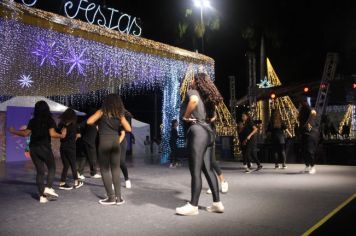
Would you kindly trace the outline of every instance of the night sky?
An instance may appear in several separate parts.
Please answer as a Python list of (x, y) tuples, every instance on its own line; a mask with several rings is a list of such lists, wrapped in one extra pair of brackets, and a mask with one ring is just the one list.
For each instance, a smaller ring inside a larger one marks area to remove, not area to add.
[[(250, 50), (258, 50), (260, 36), (264, 35), (266, 43), (266, 55), (270, 58), (273, 65), (282, 82), (286, 84), (320, 80), (327, 52), (339, 52), (341, 61), (337, 73), (348, 76), (356, 74), (356, 1), (267, 0), (210, 0), (214, 10), (205, 11), (205, 15), (214, 14), (219, 15), (221, 27), (218, 31), (208, 35), (205, 44), (205, 54), (215, 59), (216, 63), (216, 83), (227, 102), (229, 98), (229, 88), (228, 75), (235, 75), (237, 79), (237, 98), (246, 95), (247, 83), (247, 66), (245, 54)], [(140, 18), (143, 31), (143, 37), (190, 50), (196, 49), (189, 40), (178, 41), (178, 23), (183, 17), (186, 8), (193, 8), (193, 14), (199, 14), (199, 10), (193, 6), (193, 0), (157, 0), (153, 1), (141, 0), (90, 0), (93, 2), (115, 8), (121, 11)], [(61, 1), (48, 1), (40, 0), (36, 7), (62, 14), (59, 10)], [(135, 99), (129, 98), (127, 103), (132, 103), (132, 110), (140, 117), (147, 117), (143, 107), (134, 107)], [(245, 40), (242, 35), (248, 27), (255, 29), (254, 40)], [(143, 100), (153, 102), (152, 96), (142, 96)], [(154, 111), (148, 111), (150, 115)], [(255, 44), (255, 48), (250, 47)]]

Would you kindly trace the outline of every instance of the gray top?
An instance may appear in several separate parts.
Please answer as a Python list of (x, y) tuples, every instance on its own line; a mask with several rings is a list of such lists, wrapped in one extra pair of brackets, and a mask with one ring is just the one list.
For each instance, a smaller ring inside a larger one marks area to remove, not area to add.
[[(194, 95), (198, 96), (199, 100), (198, 104), (196, 108), (192, 113), (191, 118), (194, 118), (201, 121), (205, 121), (206, 119), (206, 112), (205, 107), (203, 101), (200, 96), (198, 91), (196, 90), (188, 90), (187, 93), (187, 98), (186, 98), (183, 106), (184, 110), (183, 112), (185, 112), (186, 109), (189, 102), (190, 97)], [(184, 113), (183, 114), (184, 116)]]

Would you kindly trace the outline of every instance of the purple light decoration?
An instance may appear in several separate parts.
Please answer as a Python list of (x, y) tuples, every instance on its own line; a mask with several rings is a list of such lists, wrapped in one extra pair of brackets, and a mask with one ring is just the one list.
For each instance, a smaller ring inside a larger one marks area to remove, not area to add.
[(66, 64), (70, 64), (71, 66), (68, 72), (67, 71), (67, 75), (71, 74), (74, 68), (78, 68), (77, 69), (79, 73), (80, 74), (85, 76), (87, 74), (85, 74), (83, 66), (89, 65), (90, 64), (89, 60), (85, 59), (82, 58), (87, 48), (83, 49), (81, 53), (78, 55), (72, 47), (71, 47), (69, 51), (69, 56), (62, 59)]
[(52, 66), (56, 66), (56, 61), (60, 58), (61, 54), (61, 53), (59, 49), (56, 45), (56, 42), (53, 42), (49, 44), (47, 44), (44, 40), (40, 39), (37, 42), (37, 46), (34, 51), (32, 51), (33, 54), (41, 58), (41, 61), (40, 66), (41, 66), (45, 63), (46, 59)]

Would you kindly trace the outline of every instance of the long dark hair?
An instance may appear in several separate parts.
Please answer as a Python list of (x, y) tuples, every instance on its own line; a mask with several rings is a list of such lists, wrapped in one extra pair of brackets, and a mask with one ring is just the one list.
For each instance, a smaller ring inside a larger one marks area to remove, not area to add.
[(46, 123), (49, 118), (51, 118), (51, 116), (50, 109), (48, 105), (45, 101), (41, 100), (41, 101), (36, 102), (34, 109), (33, 115), (33, 119), (40, 124), (41, 123)]
[(194, 77), (195, 85), (195, 86), (199, 93), (202, 99), (206, 109), (208, 113), (215, 110), (215, 106), (216, 106), (221, 102), (223, 101), (223, 98), (213, 82), (206, 73), (199, 73)]
[(111, 118), (119, 118), (123, 116), (125, 112), (125, 109), (122, 101), (120, 96), (116, 94), (110, 94), (106, 96), (106, 97), (103, 101), (101, 109), (104, 115), (105, 115)]
[(78, 123), (77, 122), (77, 116), (74, 110), (70, 108), (69, 108), (67, 109), (66, 109), (64, 113), (63, 112), (61, 116), (60, 117), (60, 122), (65, 125), (74, 124)]
[(272, 128), (281, 128), (282, 126), (282, 122), (281, 115), (279, 111), (274, 109), (275, 110), (272, 110), (271, 114), (271, 118), (270, 120)]

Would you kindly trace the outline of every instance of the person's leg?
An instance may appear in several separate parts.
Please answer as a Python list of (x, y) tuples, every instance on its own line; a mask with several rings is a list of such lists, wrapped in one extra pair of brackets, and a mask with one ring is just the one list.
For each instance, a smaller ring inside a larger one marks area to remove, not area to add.
[(129, 180), (128, 171), (126, 164), (126, 157), (127, 143), (125, 138), (120, 145), (120, 167), (123, 173), (125, 181), (127, 181)]
[(110, 164), (112, 177), (112, 181), (114, 186), (115, 196), (117, 199), (117, 201), (121, 201), (121, 190), (120, 171), (121, 173), (120, 166), (120, 146), (117, 142), (117, 139), (114, 138), (112, 141), (112, 144), (110, 156)]
[(277, 151), (278, 149), (277, 144), (272, 144), (272, 146), (271, 150), (272, 154), (275, 164), (275, 168), (278, 168), (279, 166), (279, 160), (278, 151)]
[(44, 161), (47, 167), (48, 171), (47, 179), (47, 183), (46, 184), (48, 188), (52, 189), (55, 175), (55, 170), (56, 168), (54, 156), (51, 148), (49, 147), (43, 146), (42, 149), (43, 149), (43, 153)]
[(101, 173), (103, 182), (107, 195), (109, 201), (111, 202), (115, 201), (115, 195), (114, 191), (112, 187), (113, 182), (112, 181), (111, 171), (110, 164), (110, 159), (112, 143), (112, 138), (111, 140), (110, 136), (106, 135), (107, 136), (99, 136), (99, 145), (98, 149), (99, 153), (98, 159)]
[(60, 184), (63, 185), (66, 183), (67, 175), (70, 164), (67, 150), (63, 148), (60, 148), (60, 153), (63, 166), (61, 177)]
[(310, 165), (310, 159), (308, 151), (307, 144), (309, 143), (308, 140), (308, 135), (305, 135), (305, 133), (302, 137), (301, 142), (301, 146), (302, 154), (306, 167), (309, 167)]
[(286, 165), (286, 153), (285, 144), (280, 144), (279, 149), (279, 155), (282, 163), (282, 167), (284, 167), (285, 169)]
[(36, 170), (36, 183), (38, 190), (40, 196), (43, 196), (44, 192), (45, 185), (44, 184), (44, 174), (45, 176), (44, 162), (39, 156), (39, 152), (38, 147), (31, 147), (30, 149), (31, 157), (32, 161), (35, 166)]
[(213, 199), (214, 202), (218, 202), (220, 201), (219, 194), (219, 189), (217, 179), (215, 174), (214, 173), (212, 165), (212, 147), (208, 147), (204, 155), (203, 165), (202, 169), (211, 190), (212, 191)]
[(87, 157), (88, 163), (89, 161), (90, 171), (90, 175), (93, 176), (97, 173), (96, 167), (97, 157), (97, 151), (95, 145), (96, 144), (92, 144), (84, 143), (84, 146)]
[(82, 185), (82, 183), (80, 183), (77, 171), (76, 156), (76, 150), (75, 148), (71, 148), (71, 149), (66, 150), (69, 163), (71, 168), (72, 174), (75, 184), (74, 184), (76, 188), (81, 187)]

